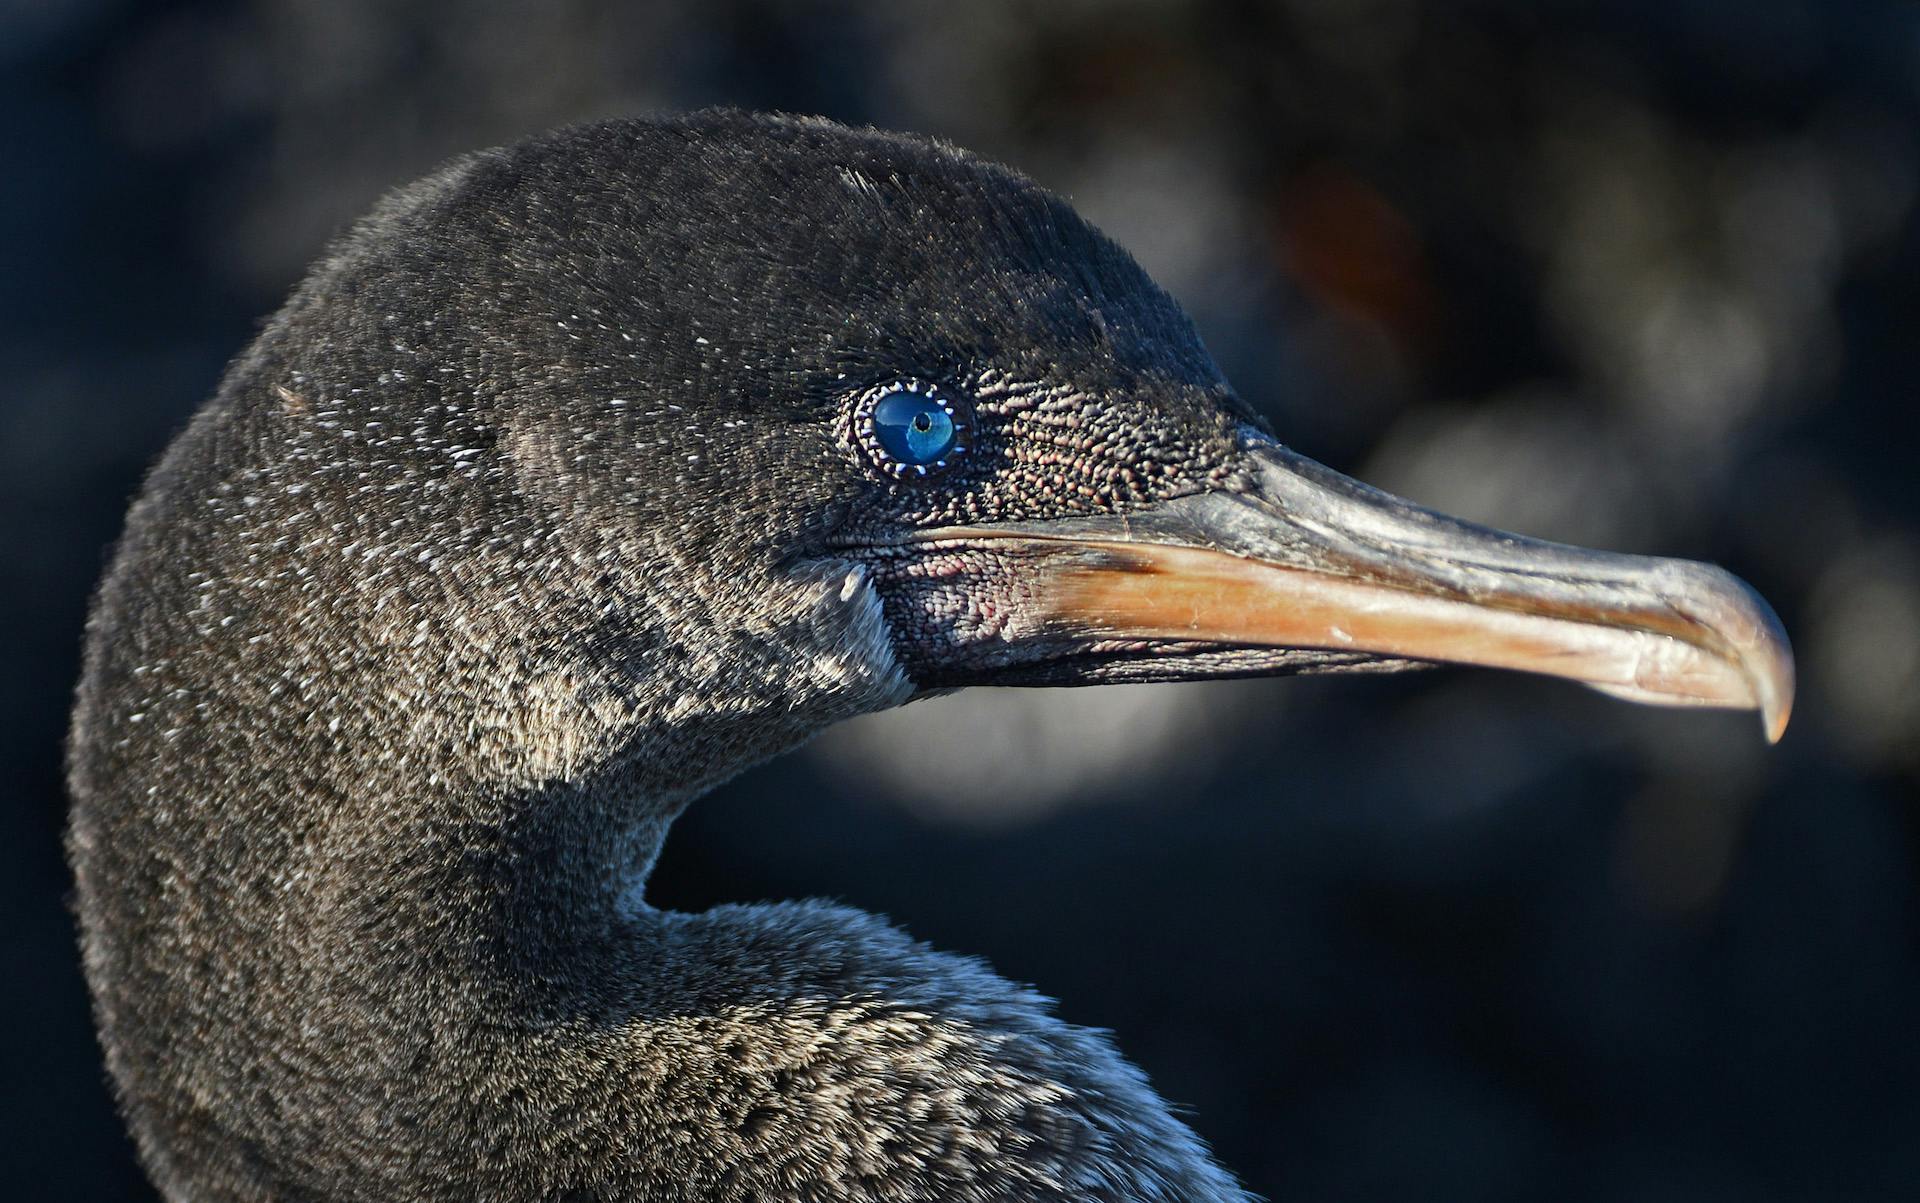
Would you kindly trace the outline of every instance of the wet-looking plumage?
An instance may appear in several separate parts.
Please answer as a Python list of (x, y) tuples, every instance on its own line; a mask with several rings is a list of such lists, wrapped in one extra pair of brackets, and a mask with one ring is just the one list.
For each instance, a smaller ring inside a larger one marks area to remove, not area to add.
[(388, 199), (313, 270), (151, 475), (95, 607), (73, 728), (71, 848), (87, 970), (110, 1072), (147, 1168), (170, 1199), (215, 1200), (1236, 1200), (1243, 1194), (1103, 1036), (1053, 1019), (1046, 1000), (864, 914), (815, 902), (663, 913), (641, 891), (669, 824), (700, 792), (843, 718), (969, 683), (1065, 684), (1388, 667), (1439, 659), (1551, 672), (1642, 701), (1757, 708), (1776, 736), (1791, 702), (1791, 658), (1765, 604), (1718, 569), (1537, 544), (1453, 521), (1374, 492), (1286, 451), (1236, 399), (1177, 306), (1119, 249), (1030, 181), (939, 143), (806, 120), (711, 113), (582, 127), (462, 160)]

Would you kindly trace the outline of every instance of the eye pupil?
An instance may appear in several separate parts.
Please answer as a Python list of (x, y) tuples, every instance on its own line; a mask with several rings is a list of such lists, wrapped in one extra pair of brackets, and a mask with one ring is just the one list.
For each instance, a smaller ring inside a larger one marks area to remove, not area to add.
[(945, 396), (930, 385), (910, 381), (879, 391), (865, 410), (862, 439), (876, 465), (891, 474), (921, 476), (949, 467), (948, 458), (964, 451), (963, 437), (970, 428), (971, 413), (964, 400)]

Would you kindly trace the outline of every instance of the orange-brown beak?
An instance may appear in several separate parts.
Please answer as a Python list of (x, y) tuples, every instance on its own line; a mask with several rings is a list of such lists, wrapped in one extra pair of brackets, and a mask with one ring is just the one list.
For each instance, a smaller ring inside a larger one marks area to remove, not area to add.
[(920, 539), (983, 546), (1020, 561), (1026, 624), (1034, 636), (1092, 642), (1133, 641), (1230, 649), (1301, 649), (1514, 669), (1570, 679), (1630, 701), (1756, 710), (1771, 742), (1786, 728), (1794, 691), (1794, 666), (1787, 638), (1768, 605), (1745, 583), (1721, 569), (1696, 562), (1604, 553), (1524, 538), (1446, 517), (1367, 487), (1249, 432), (1246, 445), (1252, 466), (1235, 487), (1186, 496), (1128, 515), (949, 528), (922, 532)]

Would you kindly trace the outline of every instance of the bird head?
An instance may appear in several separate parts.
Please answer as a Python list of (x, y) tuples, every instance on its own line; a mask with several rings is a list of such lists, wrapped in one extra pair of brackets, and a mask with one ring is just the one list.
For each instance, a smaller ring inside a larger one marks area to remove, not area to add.
[(1459, 663), (1554, 674), (1639, 702), (1755, 709), (1777, 739), (1792, 701), (1788, 643), (1764, 601), (1731, 574), (1703, 564), (1581, 550), (1476, 527), (1374, 490), (1289, 451), (1224, 381), (1184, 313), (1125, 253), (1057, 198), (1018, 175), (937, 143), (808, 121), (714, 114), (660, 130), (615, 125), (567, 133), (503, 166), (505, 197), (475, 186), (497, 224), (503, 201), (518, 208), (499, 261), (525, 256), (541, 269), (524, 311), (541, 338), (545, 413), (525, 444), (570, 470), (574, 495), (594, 497), (591, 528), (674, 532), (675, 558), (712, 582), (731, 582), (783, 607), (781, 580), (832, 578), (847, 609), (878, 606), (889, 649), (917, 693), (973, 684), (1075, 684)]
[[(1780, 626), (1755, 592), (1717, 567), (1562, 547), (1472, 526), (1368, 488), (1288, 450), (1223, 379), (1182, 310), (1116, 245), (1031, 181), (945, 144), (816, 121), (720, 112), (583, 126), (463, 160), (388, 200), (315, 269), (155, 475), (101, 603), (143, 636), (100, 644), (153, 726), (100, 732), (135, 761), (189, 754), (152, 741), (178, 698), (198, 698), (191, 721), (227, 733), (196, 755), (300, 766), (344, 780), (427, 762), (442, 782), (567, 780), (643, 748), (658, 789), (685, 795), (838, 719), (956, 686), (1190, 679), (1459, 663), (1553, 674), (1642, 702), (1756, 709), (1777, 738), (1792, 702), (1792, 660)], [(159, 674), (138, 665), (143, 643), (188, 648)]]

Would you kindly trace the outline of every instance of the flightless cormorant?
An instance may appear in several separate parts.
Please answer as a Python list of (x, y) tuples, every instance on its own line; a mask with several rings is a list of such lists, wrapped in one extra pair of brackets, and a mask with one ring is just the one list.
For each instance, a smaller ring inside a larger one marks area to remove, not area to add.
[(1046, 1000), (866, 914), (816, 902), (663, 913), (640, 892), (669, 824), (704, 789), (846, 717), (973, 683), (1052, 685), (1334, 671), (1450, 660), (1557, 674), (1639, 701), (1754, 708), (1777, 737), (1791, 703), (1791, 656), (1765, 603), (1720, 569), (1549, 545), (1464, 524), (1377, 492), (1288, 451), (1235, 396), (1180, 310), (1123, 251), (1030, 181), (939, 142), (804, 119), (713, 112), (582, 126), (463, 159), (388, 198), (314, 268), (150, 475), (96, 601), (72, 731), (70, 843), (87, 974), (116, 1094), (151, 1175), (171, 1200), (1148, 1201), (1246, 1198), (1104, 1036), (1054, 1019)]

